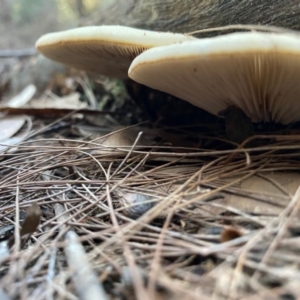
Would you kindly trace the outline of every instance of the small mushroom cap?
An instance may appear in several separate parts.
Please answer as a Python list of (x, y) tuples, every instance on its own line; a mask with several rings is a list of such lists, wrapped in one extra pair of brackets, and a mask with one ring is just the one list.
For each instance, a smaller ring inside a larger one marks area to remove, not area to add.
[(235, 106), (241, 108), (254, 122), (263, 121), (273, 121), (285, 124), (300, 121), (300, 36), (294, 35), (252, 32), (237, 33), (185, 42), (179, 45), (164, 46), (145, 51), (134, 60), (129, 70), (129, 77), (138, 82), (155, 89), (166, 92), (189, 102), (194, 105), (204, 109), (213, 114), (217, 115), (229, 106)]
[(119, 78), (128, 78), (128, 69), (133, 59), (142, 52), (149, 48), (176, 43), (188, 40), (194, 40), (195, 38), (181, 34), (149, 31), (120, 26), (89, 26), (43, 35), (36, 43), (36, 49), (48, 58), (72, 67), (89, 72)]

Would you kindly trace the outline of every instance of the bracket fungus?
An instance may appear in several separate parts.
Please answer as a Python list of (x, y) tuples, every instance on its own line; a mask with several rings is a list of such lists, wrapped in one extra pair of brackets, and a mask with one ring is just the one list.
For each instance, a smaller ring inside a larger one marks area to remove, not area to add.
[(38, 51), (48, 58), (72, 67), (92, 73), (104, 75), (117, 78), (128, 78), (128, 69), (133, 59), (138, 55), (149, 48), (181, 42), (195, 39), (193, 37), (181, 34), (165, 32), (159, 32), (144, 30), (121, 26), (90, 26), (72, 29), (43, 35), (36, 43), (36, 47)]
[(300, 120), (300, 85), (298, 81), (300, 77), (300, 36), (295, 34), (282, 34), (255, 32), (243, 32), (185, 42), (179, 45), (171, 45), (150, 49), (135, 58), (129, 69), (129, 77), (136, 81), (149, 87), (165, 92), (189, 102), (213, 114), (218, 115), (228, 107), (233, 106), (240, 108), (253, 122), (266, 121), (272, 121), (287, 124)]

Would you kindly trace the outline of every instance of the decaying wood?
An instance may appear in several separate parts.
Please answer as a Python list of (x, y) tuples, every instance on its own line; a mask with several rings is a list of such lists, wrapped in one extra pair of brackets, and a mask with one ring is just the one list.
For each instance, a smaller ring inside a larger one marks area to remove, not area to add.
[(124, 25), (154, 30), (170, 31), (184, 33), (206, 28), (224, 26), (232, 24), (253, 24), (270, 25), (283, 27), (298, 30), (300, 29), (300, 0), (288, 0), (284, 1), (280, 0), (191, 0), (187, 1), (177, 0), (129, 0), (125, 1), (115, 0), (108, 6), (103, 8), (103, 10), (92, 18), (85, 22), (85, 24), (115, 24)]

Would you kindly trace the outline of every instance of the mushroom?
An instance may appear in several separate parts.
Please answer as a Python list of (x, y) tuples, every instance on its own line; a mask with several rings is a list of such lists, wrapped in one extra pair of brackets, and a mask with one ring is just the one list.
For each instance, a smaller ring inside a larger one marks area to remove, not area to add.
[(123, 79), (128, 77), (128, 69), (133, 59), (138, 55), (147, 49), (158, 46), (173, 44), (188, 40), (194, 40), (195, 38), (186, 35), (164, 32), (157, 32), (137, 29), (121, 26), (89, 26), (43, 35), (36, 43), (36, 49), (48, 58), (72, 67), (89, 72)]
[(300, 36), (295, 34), (280, 34), (256, 32), (243, 32), (185, 42), (179, 45), (172, 45), (149, 49), (134, 59), (129, 70), (129, 77), (138, 82), (147, 86), (170, 94), (180, 98), (213, 114), (219, 115), (230, 106), (241, 108), (253, 122), (266, 121), (280, 122), (284, 124), (300, 121), (300, 85), (298, 81), (300, 77)]

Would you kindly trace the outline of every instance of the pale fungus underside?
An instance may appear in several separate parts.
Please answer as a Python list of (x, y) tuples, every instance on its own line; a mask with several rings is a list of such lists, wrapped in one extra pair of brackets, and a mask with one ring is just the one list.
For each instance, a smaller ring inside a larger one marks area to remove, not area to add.
[(133, 59), (141, 53), (149, 48), (176, 43), (180, 43), (186, 40), (194, 40), (193, 37), (175, 33), (157, 32), (142, 30), (120, 26), (89, 26), (43, 35), (36, 43), (36, 49), (46, 57), (74, 68), (96, 74), (123, 79), (128, 78), (128, 69)]
[(296, 35), (286, 35), (266, 33), (251, 32), (249, 33), (235, 33), (217, 37), (201, 39), (174, 46), (162, 47), (148, 50), (137, 57), (133, 62), (129, 70), (129, 75), (133, 80), (157, 90), (163, 91), (189, 102), (213, 114), (218, 115), (229, 106), (235, 106), (243, 110), (253, 122), (266, 121), (272, 121), (287, 124), (300, 120), (300, 106), (298, 100), (300, 96), (300, 86), (297, 82), (300, 77), (300, 38)]
[(129, 77), (135, 81), (156, 90), (162, 91), (186, 101), (215, 115), (220, 116), (222, 111), (232, 106), (239, 108), (254, 122), (274, 122), (286, 124), (295, 122), (300, 120), (300, 107), (297, 100), (300, 96), (300, 85), (296, 83), (300, 75), (300, 37), (295, 34), (286, 34), (254, 32), (233, 33), (215, 37), (198, 39), (185, 35), (173, 33), (149, 31), (120, 26), (94, 26), (79, 28), (61, 32), (48, 34), (40, 38), (36, 44), (37, 49), (47, 57), (72, 67), (92, 73), (125, 79)]

